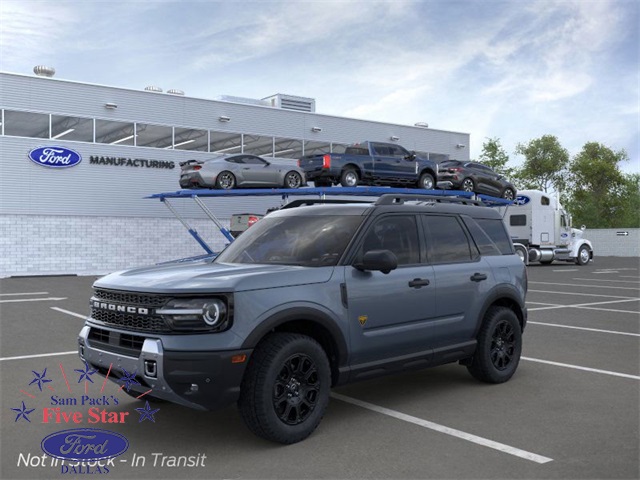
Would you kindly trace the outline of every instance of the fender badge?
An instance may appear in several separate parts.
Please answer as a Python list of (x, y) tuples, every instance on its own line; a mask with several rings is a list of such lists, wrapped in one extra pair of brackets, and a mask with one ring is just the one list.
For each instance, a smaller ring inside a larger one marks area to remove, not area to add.
[(364, 315), (362, 315), (358, 317), (358, 320), (361, 326), (364, 326), (368, 319), (368, 316)]

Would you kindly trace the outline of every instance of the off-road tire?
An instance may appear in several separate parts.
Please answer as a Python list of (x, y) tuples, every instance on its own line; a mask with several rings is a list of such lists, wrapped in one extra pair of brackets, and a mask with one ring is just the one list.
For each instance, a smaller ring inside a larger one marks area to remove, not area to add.
[(331, 378), (329, 362), (326, 354), (318, 342), (305, 335), (284, 332), (270, 334), (258, 344), (252, 355), (241, 385), (241, 392), (238, 404), (241, 415), (249, 429), (258, 436), (280, 444), (291, 444), (304, 440), (314, 431), (322, 419), (328, 404)]
[(510, 308), (493, 306), (487, 311), (477, 337), (477, 348), (470, 364), (467, 368), (470, 374), (478, 380), (488, 383), (503, 383), (510, 379), (516, 371), (520, 359), (522, 348), (522, 330), (516, 315)]

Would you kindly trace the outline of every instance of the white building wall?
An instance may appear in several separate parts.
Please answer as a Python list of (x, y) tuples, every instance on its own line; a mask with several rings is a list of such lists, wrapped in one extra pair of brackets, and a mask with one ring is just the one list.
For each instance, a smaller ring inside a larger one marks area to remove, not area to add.
[[(3, 253), (0, 257), (0, 277), (12, 276), (74, 274), (99, 275), (122, 269), (147, 265), (206, 253), (176, 218), (110, 217), (97, 218), (80, 216), (20, 215), (1, 215), (0, 220), (0, 249)], [(194, 220), (189, 223), (215, 252), (222, 250), (227, 242), (210, 220)], [(222, 223), (228, 229), (228, 219)]]
[(640, 229), (618, 228), (620, 229), (586, 229), (584, 237), (592, 242), (594, 249), (594, 258), (601, 256), (634, 257), (640, 257)]

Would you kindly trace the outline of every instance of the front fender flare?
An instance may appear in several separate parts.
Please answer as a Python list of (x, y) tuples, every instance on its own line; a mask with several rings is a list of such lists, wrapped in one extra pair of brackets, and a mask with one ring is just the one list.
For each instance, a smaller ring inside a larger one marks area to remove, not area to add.
[(339, 359), (339, 366), (346, 365), (348, 360), (348, 353), (347, 342), (344, 334), (337, 322), (331, 315), (317, 308), (306, 306), (291, 306), (275, 313), (260, 321), (254, 330), (248, 335), (243, 343), (241, 348), (246, 349), (254, 349), (260, 340), (271, 331), (288, 322), (302, 320), (314, 323), (327, 330), (331, 336), (336, 346)]

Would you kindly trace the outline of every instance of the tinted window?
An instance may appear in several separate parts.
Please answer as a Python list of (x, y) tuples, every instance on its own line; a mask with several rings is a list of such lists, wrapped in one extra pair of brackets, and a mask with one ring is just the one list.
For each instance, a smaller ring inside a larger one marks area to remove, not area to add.
[(360, 259), (366, 251), (382, 249), (389, 250), (395, 254), (398, 260), (398, 265), (414, 264), (419, 263), (419, 243), (416, 222), (414, 216), (390, 216), (384, 217), (378, 220), (370, 227), (365, 235), (359, 256)]
[(316, 267), (336, 265), (350, 240), (362, 221), (362, 216), (328, 216), (315, 215), (311, 216), (268, 216), (259, 221), (239, 237), (214, 260), (219, 263), (269, 264), (298, 265)]
[(266, 163), (264, 160), (258, 157), (252, 156), (245, 156), (242, 163), (248, 164), (261, 165), (265, 165)]
[(476, 219), (477, 224), (481, 227), (491, 240), (498, 248), (501, 254), (509, 254), (513, 253), (513, 245), (504, 227), (503, 221), (500, 219)]
[(465, 216), (464, 222), (469, 230), (481, 255), (485, 256), (490, 255), (501, 255), (501, 252), (499, 248), (484, 230), (471, 218)]
[(550, 205), (550, 199), (548, 197), (542, 196), (541, 199), (541, 205)]
[(422, 216), (423, 222), (429, 233), (429, 240), (427, 244), (430, 260), (432, 264), (445, 263), (465, 262), (471, 260), (471, 251), (468, 239), (461, 225), (455, 216), (426, 216)]
[(510, 218), (510, 226), (526, 226), (526, 215), (511, 215)]

